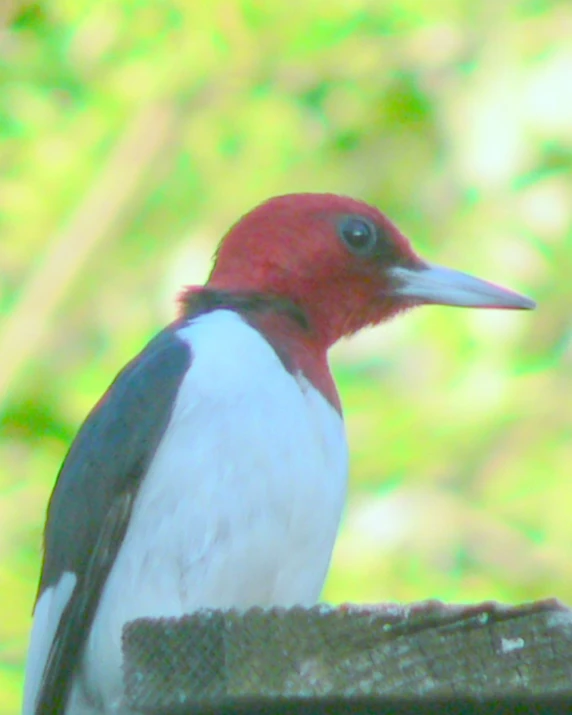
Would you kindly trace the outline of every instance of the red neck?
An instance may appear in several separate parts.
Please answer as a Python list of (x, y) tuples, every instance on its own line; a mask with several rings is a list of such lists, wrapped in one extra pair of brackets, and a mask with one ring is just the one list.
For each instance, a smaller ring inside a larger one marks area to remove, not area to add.
[(261, 333), (272, 346), (286, 369), (294, 375), (301, 374), (341, 413), (341, 405), (335, 384), (329, 368), (327, 357), (327, 349), (321, 336), (316, 334), (304, 313), (297, 306), (287, 299), (253, 292), (223, 291), (205, 287), (192, 287), (185, 290), (180, 299), (182, 317), (189, 318), (218, 309), (234, 310)]
[(247, 317), (248, 321), (257, 328), (273, 347), (287, 369), (294, 375), (301, 374), (324, 396), (337, 411), (341, 413), (341, 404), (335, 383), (330, 370), (327, 357), (327, 350), (323, 347), (323, 343), (312, 338), (311, 331), (303, 329), (286, 316), (275, 313), (267, 313), (251, 317)]

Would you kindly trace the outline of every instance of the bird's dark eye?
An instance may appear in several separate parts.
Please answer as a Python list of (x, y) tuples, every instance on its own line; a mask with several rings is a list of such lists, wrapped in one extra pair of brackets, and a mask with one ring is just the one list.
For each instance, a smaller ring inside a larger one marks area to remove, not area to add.
[(370, 254), (376, 246), (378, 239), (378, 234), (375, 225), (368, 220), (364, 218), (353, 216), (343, 218), (339, 225), (339, 234), (346, 245), (353, 253), (363, 256)]

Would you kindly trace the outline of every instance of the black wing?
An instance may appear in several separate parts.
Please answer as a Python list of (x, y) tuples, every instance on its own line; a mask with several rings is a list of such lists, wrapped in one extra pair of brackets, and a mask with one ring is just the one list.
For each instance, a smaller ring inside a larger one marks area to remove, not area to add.
[(62, 614), (50, 650), (36, 702), (36, 714), (41, 715), (64, 713), (75, 667), (79, 660), (96, 611), (102, 590), (125, 535), (133, 502), (141, 480), (166, 429), (180, 383), (191, 362), (190, 348), (175, 336), (176, 324), (157, 336), (118, 376), (83, 424), (61, 468), (49, 503), (44, 540), (44, 557), (38, 597), (48, 588), (56, 584), (64, 572), (75, 573), (77, 581), (71, 597)]

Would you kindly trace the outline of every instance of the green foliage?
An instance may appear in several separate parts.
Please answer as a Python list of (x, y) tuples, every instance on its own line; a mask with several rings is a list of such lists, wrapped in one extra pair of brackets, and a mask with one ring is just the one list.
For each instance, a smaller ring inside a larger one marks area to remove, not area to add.
[(149, 0), (23, 2), (0, 37), (0, 393), (3, 400), (0, 475), (0, 713), (16, 713), (38, 569), (44, 508), (61, 460), (81, 420), (122, 365), (173, 315), (172, 300), (182, 284), (203, 280), (216, 242), (231, 222), (263, 198), (288, 191), (334, 191), (375, 202), (395, 220), (427, 257), (506, 284), (538, 298), (541, 308), (533, 315), (426, 308), (337, 347), (333, 355), (353, 451), (349, 506), (325, 593), (327, 600), (523, 600), (553, 595), (570, 601), (569, 555), (572, 542), (570, 463), (572, 345), (568, 287), (572, 270), (571, 204), (572, 108), (569, 2), (474, 3), (467, 0), (369, 2), (344, 0), (292, 2)]

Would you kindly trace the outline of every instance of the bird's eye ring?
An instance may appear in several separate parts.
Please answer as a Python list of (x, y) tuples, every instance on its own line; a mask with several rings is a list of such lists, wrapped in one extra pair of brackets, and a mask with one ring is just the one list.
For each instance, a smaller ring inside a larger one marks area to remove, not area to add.
[(375, 225), (367, 219), (356, 216), (347, 216), (339, 223), (339, 234), (343, 241), (352, 253), (363, 256), (370, 254), (376, 246), (378, 239), (378, 235)]

